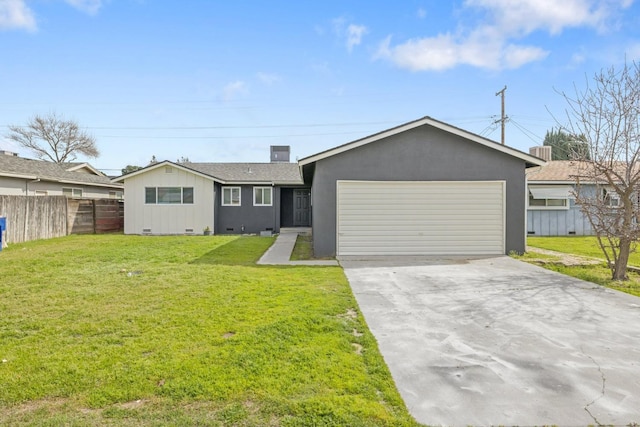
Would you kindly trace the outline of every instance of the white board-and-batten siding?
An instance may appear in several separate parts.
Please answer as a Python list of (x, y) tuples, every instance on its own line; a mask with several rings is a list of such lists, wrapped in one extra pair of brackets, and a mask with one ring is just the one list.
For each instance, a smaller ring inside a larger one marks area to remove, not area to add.
[[(202, 176), (170, 166), (165, 166), (125, 179), (125, 234), (202, 234), (205, 227), (214, 230), (214, 182)], [(193, 187), (194, 204), (145, 204), (145, 187)]]
[(505, 245), (505, 185), (503, 181), (477, 182), (441, 182), (337, 181), (338, 205), (338, 255), (438, 255), (503, 254)]

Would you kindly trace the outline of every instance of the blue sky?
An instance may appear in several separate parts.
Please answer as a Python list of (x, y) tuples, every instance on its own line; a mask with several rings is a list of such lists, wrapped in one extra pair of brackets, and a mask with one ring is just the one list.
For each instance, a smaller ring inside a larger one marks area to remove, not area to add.
[(128, 164), (146, 165), (151, 158), (175, 160), (183, 156), (197, 162), (268, 161), (270, 145), (291, 145), (294, 160), (427, 115), (494, 140), (500, 140), (500, 128), (494, 124), (500, 113), (500, 98), (495, 94), (506, 85), (507, 144), (523, 151), (542, 142), (546, 130), (556, 126), (552, 114), (561, 117), (567, 102), (555, 91), (571, 91), (601, 69), (640, 59), (640, 7), (635, 0), (408, 0), (403, 2), (326, 0), (314, 2), (186, 0), (182, 2), (150, 0), (0, 0), (0, 148), (33, 157), (6, 139), (7, 125), (23, 125), (35, 114), (55, 113), (76, 121), (96, 137), (101, 157), (85, 160), (113, 175)]

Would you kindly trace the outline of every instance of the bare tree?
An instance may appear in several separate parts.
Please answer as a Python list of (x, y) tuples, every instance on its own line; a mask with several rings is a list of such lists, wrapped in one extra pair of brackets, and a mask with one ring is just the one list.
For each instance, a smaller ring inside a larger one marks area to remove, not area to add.
[(575, 97), (562, 93), (569, 106), (566, 112), (567, 124), (566, 131), (577, 141), (587, 142), (591, 159), (584, 156), (576, 161), (577, 169), (575, 197), (578, 204), (590, 222), (611, 269), (613, 280), (627, 280), (627, 266), (630, 253), (635, 249), (640, 236), (640, 210), (638, 201), (640, 186), (640, 66), (634, 62), (617, 70), (613, 67), (595, 74), (591, 87), (587, 81), (586, 89), (581, 91), (575, 87)]
[(80, 128), (76, 121), (66, 120), (54, 113), (47, 116), (36, 115), (24, 126), (9, 125), (10, 132), (7, 138), (32, 151), (37, 158), (58, 163), (69, 162), (75, 160), (78, 154), (93, 158), (99, 157), (95, 139)]

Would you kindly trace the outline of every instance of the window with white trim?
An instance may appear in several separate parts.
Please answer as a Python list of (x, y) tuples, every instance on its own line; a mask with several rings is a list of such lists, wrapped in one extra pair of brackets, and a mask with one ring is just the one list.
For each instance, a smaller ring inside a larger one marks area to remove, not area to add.
[(533, 208), (538, 207), (560, 208), (564, 208), (568, 206), (568, 199), (535, 199), (530, 193), (529, 200), (529, 206)]
[(254, 202), (254, 206), (272, 206), (272, 187), (254, 187), (253, 190)]
[(538, 209), (546, 209), (550, 210), (557, 209), (568, 209), (570, 205), (569, 200), (572, 194), (572, 188), (567, 185), (528, 185), (529, 194), (528, 201), (528, 208), (533, 210)]
[(121, 191), (109, 191), (109, 198), (114, 199), (119, 199), (119, 200), (123, 198), (123, 192)]
[(222, 206), (241, 206), (241, 187), (222, 187)]
[(613, 190), (609, 188), (602, 188), (602, 199), (605, 205), (609, 207), (614, 208), (620, 207), (621, 203), (620, 202), (620, 196)]
[(194, 192), (193, 187), (145, 187), (145, 204), (194, 204)]
[(82, 198), (83, 194), (83, 192), (81, 188), (62, 188), (62, 194), (67, 197), (74, 198)]

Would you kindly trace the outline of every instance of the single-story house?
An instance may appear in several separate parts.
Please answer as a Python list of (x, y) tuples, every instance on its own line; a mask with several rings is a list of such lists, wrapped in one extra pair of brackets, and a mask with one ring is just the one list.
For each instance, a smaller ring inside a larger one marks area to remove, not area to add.
[(216, 234), (235, 233), (279, 232), (280, 227), (312, 225), (315, 256), (352, 255), (401, 255), (506, 254), (512, 251), (524, 252), (526, 236), (526, 169), (546, 164), (544, 160), (428, 117), (425, 117), (302, 159), (297, 164), (279, 160), (269, 163), (176, 163), (164, 161), (115, 179), (125, 185), (125, 234), (200, 234), (206, 226)]
[[(578, 166), (575, 161), (563, 160), (549, 161), (545, 167), (532, 168), (527, 171), (528, 189), (527, 212), (527, 235), (540, 236), (593, 235), (594, 231), (585, 215), (575, 201), (576, 179), (578, 172)], [(582, 182), (581, 191), (596, 191), (596, 184)], [(609, 202), (614, 207), (618, 202), (617, 197), (610, 197)]]
[(122, 199), (124, 188), (122, 184), (112, 182), (110, 178), (87, 163), (65, 163), (61, 164), (40, 160), (22, 158), (14, 153), (6, 151), (0, 151), (0, 195), (37, 196), (59, 196), (64, 195), (71, 198), (100, 199), (105, 198)]
[(526, 168), (545, 165), (544, 160), (428, 117), (419, 119), (299, 160), (305, 184), (311, 185), (313, 241), (316, 256), (347, 255), (440, 255), (465, 254), (506, 254), (512, 251), (524, 252), (526, 244)]
[(297, 163), (288, 163), (288, 151), (275, 151), (272, 146), (272, 161), (268, 163), (178, 163), (163, 161), (116, 178), (114, 182), (123, 182), (125, 187), (125, 234), (202, 234), (206, 228), (214, 234), (235, 234), (269, 232), (279, 233), (281, 227), (310, 227), (310, 189), (304, 185)]

